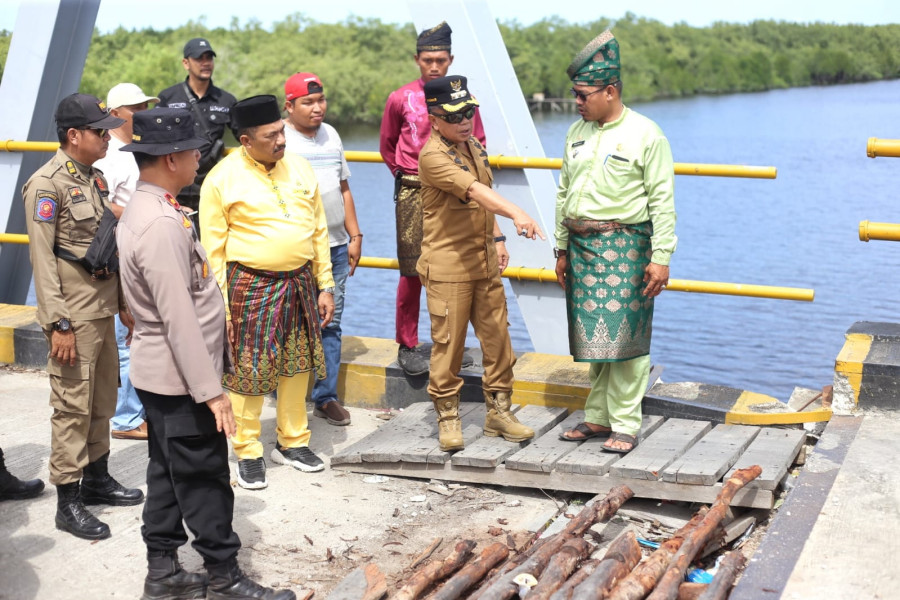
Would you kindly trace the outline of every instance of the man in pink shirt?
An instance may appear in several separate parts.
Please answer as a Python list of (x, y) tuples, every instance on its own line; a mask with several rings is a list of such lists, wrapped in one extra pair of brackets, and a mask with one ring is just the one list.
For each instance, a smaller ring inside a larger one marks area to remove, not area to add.
[[(418, 323), (422, 285), (416, 269), (422, 242), (422, 206), (419, 194), (421, 185), (418, 174), (418, 155), (431, 133), (424, 93), (425, 83), (446, 75), (453, 60), (451, 52), (451, 30), (446, 21), (419, 34), (415, 59), (422, 77), (390, 93), (387, 101), (380, 129), (380, 153), (395, 179), (394, 197), (396, 218), (397, 252), (400, 265), (400, 280), (398, 285), (396, 307), (396, 341), (399, 345), (398, 363), (407, 375), (421, 375), (429, 372), (428, 354), (418, 352)], [(485, 146), (485, 136), (480, 114), (476, 111), (473, 123), (473, 135)], [(464, 356), (463, 366), (470, 366), (467, 362)]]

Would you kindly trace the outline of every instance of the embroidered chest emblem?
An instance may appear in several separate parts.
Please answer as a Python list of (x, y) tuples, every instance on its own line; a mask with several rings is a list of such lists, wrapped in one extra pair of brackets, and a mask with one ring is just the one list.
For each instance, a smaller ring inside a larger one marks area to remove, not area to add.
[(86, 201), (86, 197), (80, 187), (74, 186), (67, 189), (69, 197), (73, 203), (78, 203)]

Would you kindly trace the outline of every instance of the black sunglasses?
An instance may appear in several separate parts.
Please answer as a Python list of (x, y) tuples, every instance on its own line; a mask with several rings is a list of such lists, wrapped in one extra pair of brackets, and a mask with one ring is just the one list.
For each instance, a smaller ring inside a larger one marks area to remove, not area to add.
[(605, 88), (598, 89), (588, 93), (584, 93), (571, 87), (570, 91), (573, 97), (573, 98), (582, 100), (583, 102), (587, 100), (587, 97), (597, 93), (602, 92)]
[(92, 131), (96, 133), (101, 139), (105, 137), (108, 132), (108, 129), (99, 129), (87, 127), (76, 128), (82, 131)]
[(432, 114), (450, 124), (458, 124), (467, 119), (472, 119), (475, 113), (475, 107), (470, 107), (463, 112), (441, 114), (433, 113)]

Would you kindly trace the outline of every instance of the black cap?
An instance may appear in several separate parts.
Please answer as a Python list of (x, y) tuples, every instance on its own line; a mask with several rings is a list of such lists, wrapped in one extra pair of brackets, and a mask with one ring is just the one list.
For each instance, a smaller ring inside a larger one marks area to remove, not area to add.
[(183, 54), (185, 58), (200, 58), (204, 53), (209, 52), (214, 56), (217, 55), (206, 38), (193, 38), (186, 43), (184, 47)]
[(467, 88), (467, 78), (459, 75), (452, 75), (439, 78), (426, 82), (424, 89), (426, 103), (428, 107), (438, 106), (451, 113), (459, 111), (468, 106), (479, 106), (478, 102), (469, 92)]
[(241, 129), (269, 124), (281, 120), (281, 110), (275, 95), (259, 95), (244, 99), (234, 104), (231, 110), (231, 115), (237, 129)]
[(103, 102), (95, 96), (84, 94), (76, 93), (62, 99), (56, 110), (55, 117), (58, 127), (68, 128), (91, 127), (97, 129), (114, 129), (119, 127), (127, 121), (111, 115)]
[(452, 31), (445, 20), (438, 25), (429, 29), (421, 31), (417, 39), (417, 52), (430, 51), (451, 51), (451, 37)]
[(193, 118), (189, 110), (178, 108), (158, 107), (150, 110), (140, 111), (133, 114), (133, 130), (132, 143), (122, 147), (121, 151), (132, 152), (139, 152), (151, 155), (158, 156), (175, 153), (187, 150), (198, 149), (207, 144), (206, 140), (196, 137)]

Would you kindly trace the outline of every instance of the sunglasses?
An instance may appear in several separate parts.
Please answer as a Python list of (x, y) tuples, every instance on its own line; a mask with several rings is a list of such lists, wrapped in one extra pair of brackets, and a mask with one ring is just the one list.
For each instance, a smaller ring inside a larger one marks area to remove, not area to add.
[(432, 113), (435, 116), (450, 124), (460, 124), (463, 120), (472, 119), (475, 113), (475, 107), (470, 107), (462, 112), (442, 114)]
[(605, 89), (603, 88), (587, 93), (584, 93), (571, 87), (570, 91), (574, 99), (579, 99), (583, 102), (587, 100), (587, 97), (597, 93), (601, 92)]
[(99, 138), (103, 139), (109, 131), (106, 129), (99, 129), (87, 127), (82, 128), (78, 128), (78, 130), (85, 131), (91, 131), (97, 134)]

